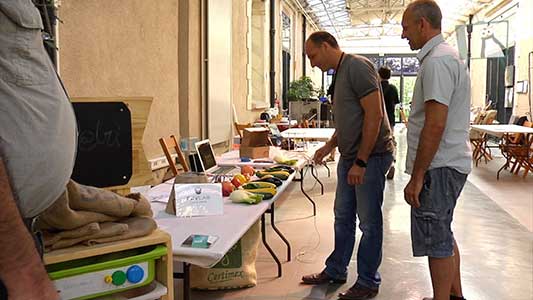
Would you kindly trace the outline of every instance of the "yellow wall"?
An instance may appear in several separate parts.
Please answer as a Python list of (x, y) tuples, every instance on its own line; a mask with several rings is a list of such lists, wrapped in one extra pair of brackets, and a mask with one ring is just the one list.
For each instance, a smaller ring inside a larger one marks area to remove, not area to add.
[(201, 43), (201, 0), (181, 0), (179, 3), (179, 31), (178, 38), (179, 78), (179, 103), (180, 137), (202, 137), (202, 111), (201, 66), (202, 62)]
[[(516, 45), (516, 51), (515, 64), (516, 66), (515, 81), (528, 80), (528, 53), (533, 51), (533, 1), (529, 0), (521, 0), (519, 3), (519, 7), (517, 15), (517, 24), (521, 25), (516, 29), (520, 32), (517, 33), (518, 38)], [(528, 95), (515, 93), (515, 103), (514, 114), (523, 115), (529, 112), (529, 102)], [(529, 88), (531, 88), (531, 82), (529, 82)], [(530, 115), (530, 120), (532, 119)]]
[(486, 75), (487, 61), (484, 59), (475, 59), (471, 61), (471, 70), (470, 74), (471, 78), (471, 105), (477, 107), (485, 107), (486, 87)]
[(146, 1), (142, 0), (118, 1), (95, 0), (93, 1), (63, 1), (59, 11), (59, 17), (63, 22), (59, 27), (59, 54), (60, 72), (71, 97), (81, 97), (148, 96), (154, 98), (151, 109), (151, 114), (146, 128), (143, 144), (148, 159), (160, 156), (161, 152), (158, 142), (159, 137), (177, 133), (179, 129), (178, 104), (178, 43), (177, 39), (178, 25), (178, 0)]
[[(91, 97), (148, 96), (154, 99), (143, 142), (144, 148), (148, 159), (160, 157), (162, 152), (157, 141), (159, 137), (173, 134), (181, 137), (190, 136), (202, 137), (202, 55), (201, 51), (202, 39), (201, 0), (169, 0), (153, 1), (133, 0), (125, 2), (95, 0), (91, 1), (63, 1), (59, 10), (59, 17), (65, 22), (59, 25), (60, 72), (71, 97)], [(240, 123), (256, 121), (262, 109), (248, 109), (249, 90), (247, 81), (249, 22), (247, 11), (248, 0), (232, 0), (232, 99)], [(281, 98), (281, 8), (285, 9), (291, 17), (292, 31), (292, 79), (302, 76), (302, 15), (290, 4), (282, 4), (283, 0), (274, 0), (276, 5), (275, 20), (276, 39), (275, 46), (275, 93)], [(319, 71), (312, 69), (307, 58), (307, 75), (315, 79), (316, 87), (320, 86)], [(265, 57), (267, 76), (270, 68), (268, 42)], [(268, 12), (266, 13), (266, 41), (269, 42), (268, 32), (270, 24)], [(268, 100), (270, 91), (268, 75), (265, 85)], [(307, 36), (313, 31), (308, 23)], [(266, 0), (265, 7), (269, 10), (269, 4)]]
[(63, 22), (59, 27), (59, 54), (60, 72), (71, 97), (126, 96), (148, 96), (154, 98), (143, 142), (145, 151), (148, 158), (159, 156), (161, 152), (158, 137), (178, 132), (179, 128), (178, 115), (178, 59), (177, 55), (178, 7), (177, 0), (152, 1), (134, 0), (125, 2), (115, 1), (96, 0), (94, 1), (63, 1), (59, 11), (59, 16)]

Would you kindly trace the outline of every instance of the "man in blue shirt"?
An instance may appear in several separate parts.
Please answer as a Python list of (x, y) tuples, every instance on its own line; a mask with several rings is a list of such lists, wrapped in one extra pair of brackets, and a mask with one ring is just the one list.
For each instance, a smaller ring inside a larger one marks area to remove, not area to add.
[(463, 299), (460, 275), (460, 259), (458, 247), (451, 229), (454, 208), (471, 169), (471, 153), (469, 144), (470, 94), (470, 81), (467, 68), (460, 59), (456, 50), (445, 42), (441, 33), (442, 14), (437, 4), (430, 0), (418, 0), (409, 4), (402, 18), (402, 38), (408, 39), (411, 50), (420, 50), (417, 56), (420, 62), (420, 68), (416, 80), (407, 132), (408, 149), (406, 163), (406, 172), (412, 176), (404, 191), (405, 200), (411, 207), (411, 237), (414, 256), (428, 256), (430, 271), (433, 287), (433, 300)]

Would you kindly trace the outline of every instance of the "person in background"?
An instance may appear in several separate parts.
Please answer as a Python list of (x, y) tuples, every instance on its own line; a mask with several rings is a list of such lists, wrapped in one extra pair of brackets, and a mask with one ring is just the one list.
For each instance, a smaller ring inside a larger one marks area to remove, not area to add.
[[(400, 103), (399, 96), (397, 88), (393, 85), (388, 82), (391, 76), (391, 70), (387, 67), (383, 66), (379, 68), (378, 73), (381, 79), (381, 84), (385, 105), (386, 110), (392, 133), (394, 133), (395, 121), (395, 115), (396, 105)], [(393, 153), (394, 161), (387, 173), (387, 179), (394, 179), (395, 169), (394, 163), (396, 162), (396, 153)], [(395, 146), (397, 145), (393, 134), (393, 139)]]
[(19, 300), (53, 300), (60, 299), (45, 270), (39, 254), (42, 244), (32, 238), (34, 219), (47, 208), (63, 193), (72, 173), (75, 159), (77, 142), (77, 129), (74, 111), (59, 81), (54, 68), (44, 48), (41, 34), (42, 24), (40, 13), (31, 0), (20, 0), (16, 1), (0, 1), (0, 115), (0, 218), (0, 299)]
[(390, 126), (383, 108), (384, 104), (377, 73), (372, 63), (364, 57), (344, 53), (339, 47), (337, 41), (330, 33), (319, 31), (310, 35), (305, 44), (305, 51), (313, 67), (319, 67), (323, 72), (333, 68), (336, 72), (332, 83), (334, 87), (333, 106), (335, 118), (335, 133), (327, 143), (315, 152), (314, 159), (315, 163), (319, 163), (338, 145), (340, 158), (337, 169), (337, 185), (334, 209), (335, 219), (334, 223), (335, 241), (334, 249), (325, 262), (325, 268), (319, 273), (303, 276), (301, 281), (305, 284), (340, 283), (346, 282), (348, 267), (354, 249), (356, 229), (356, 218), (359, 217), (359, 225), (362, 235), (357, 254), (357, 280), (351, 288), (339, 294), (339, 298), (352, 300), (373, 298), (378, 294), (381, 278), (378, 269), (382, 259), (383, 225), (382, 208), (385, 175), (392, 162), (393, 143)]
[(412, 247), (414, 256), (428, 256), (434, 300), (463, 299), (460, 269), (460, 252), (451, 227), (455, 206), (471, 169), (472, 158), (469, 144), (470, 98), (470, 80), (468, 70), (455, 49), (445, 42), (441, 32), (442, 13), (439, 7), (433, 0), (418, 0), (410, 3), (403, 14), (402, 23), (403, 30), (402, 37), (408, 39), (411, 50), (420, 50), (417, 55), (420, 65), (415, 85), (407, 131), (407, 145), (406, 172), (412, 176), (404, 190), (404, 198), (411, 207), (411, 231)]

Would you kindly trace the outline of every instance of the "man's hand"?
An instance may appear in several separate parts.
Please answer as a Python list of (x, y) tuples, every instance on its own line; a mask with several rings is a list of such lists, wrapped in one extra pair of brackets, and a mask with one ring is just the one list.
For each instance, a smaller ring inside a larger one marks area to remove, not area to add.
[(410, 205), (415, 208), (419, 208), (420, 206), (419, 196), (422, 190), (424, 177), (416, 178), (412, 176), (409, 182), (406, 186), (404, 190), (404, 198), (406, 202)]
[(325, 156), (329, 154), (333, 149), (334, 148), (330, 146), (329, 143), (326, 143), (325, 145), (318, 149), (315, 153), (313, 157), (313, 162), (314, 160), (315, 164), (322, 164)]
[(348, 184), (351, 185), (358, 185), (363, 184), (364, 180), (364, 177), (366, 169), (356, 165), (353, 165), (350, 169), (348, 173)]
[(9, 300), (55, 300), (60, 298), (54, 286), (50, 280), (36, 249), (34, 241), (28, 230), (24, 224), (15, 202), (8, 175), (1, 153), (0, 154), (0, 254), (0, 277), (7, 289)]

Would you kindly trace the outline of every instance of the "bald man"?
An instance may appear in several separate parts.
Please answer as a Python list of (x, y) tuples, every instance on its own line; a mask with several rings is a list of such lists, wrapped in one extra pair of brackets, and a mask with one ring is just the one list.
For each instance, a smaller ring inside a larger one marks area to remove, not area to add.
[(326, 260), (324, 269), (319, 273), (303, 276), (302, 282), (306, 284), (339, 283), (346, 282), (348, 267), (355, 243), (356, 219), (359, 218), (362, 235), (357, 254), (357, 280), (351, 288), (339, 295), (339, 299), (369, 299), (375, 297), (378, 293), (381, 282), (381, 277), (378, 271), (382, 258), (383, 226), (382, 209), (385, 175), (393, 160), (392, 153), (394, 148), (390, 125), (386, 116), (379, 77), (373, 64), (364, 57), (344, 53), (339, 47), (335, 38), (329, 33), (320, 31), (312, 34), (305, 43), (305, 50), (313, 67), (319, 67), (323, 72), (333, 68), (336, 72), (332, 83), (333, 97), (333, 110), (335, 117), (335, 134), (323, 147), (316, 151), (314, 158), (316, 163), (321, 163), (323, 159), (334, 147), (339, 147), (340, 157), (337, 169), (337, 185), (334, 208), (335, 219), (334, 223), (335, 241), (334, 250)]
[(471, 168), (471, 153), (469, 144), (470, 96), (470, 80), (467, 68), (460, 59), (456, 50), (445, 42), (441, 33), (441, 24), (442, 16), (439, 6), (432, 0), (419, 0), (409, 4), (403, 15), (402, 24), (403, 29), (402, 38), (407, 39), (412, 50), (420, 50), (417, 56), (420, 62), (420, 67), (415, 85), (407, 132), (408, 149), (406, 163), (406, 172), (412, 176), (404, 191), (405, 200), (411, 207), (411, 237), (414, 256), (428, 256), (429, 265), (433, 288), (433, 298), (424, 298), (438, 300), (463, 299), (460, 275), (460, 259), (458, 247), (451, 228), (454, 209)]

